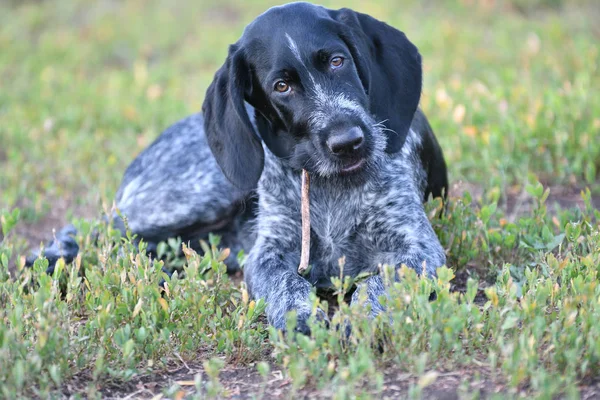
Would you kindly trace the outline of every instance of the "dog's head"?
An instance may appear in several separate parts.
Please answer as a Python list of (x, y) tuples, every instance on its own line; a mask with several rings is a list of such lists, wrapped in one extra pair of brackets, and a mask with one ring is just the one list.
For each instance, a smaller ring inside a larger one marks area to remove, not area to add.
[[(261, 174), (264, 163), (263, 141), (271, 152), (296, 169), (305, 169), (313, 176), (326, 179), (353, 179), (367, 173), (374, 160), (384, 152), (393, 153), (401, 150), (420, 99), (422, 80), (421, 58), (417, 49), (402, 32), (369, 16), (348, 9), (330, 10), (306, 3), (293, 3), (284, 6), (271, 8), (247, 26), (238, 42), (230, 46), (226, 62), (218, 71), (207, 92), (203, 108), (208, 143), (225, 176), (235, 185), (243, 189), (254, 189)], [(255, 109), (256, 133), (246, 110), (245, 101)]]

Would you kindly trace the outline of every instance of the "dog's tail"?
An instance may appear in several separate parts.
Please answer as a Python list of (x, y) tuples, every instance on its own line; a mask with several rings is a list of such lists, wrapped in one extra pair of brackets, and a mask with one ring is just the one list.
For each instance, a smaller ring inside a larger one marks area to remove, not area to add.
[(49, 275), (53, 274), (57, 262), (60, 258), (64, 259), (65, 263), (70, 263), (76, 258), (79, 251), (79, 246), (76, 241), (77, 231), (75, 227), (71, 224), (64, 226), (55, 236), (54, 239), (41, 249), (34, 250), (26, 257), (25, 266), (28, 267), (32, 267), (35, 261), (39, 258), (46, 258), (48, 261), (48, 266), (46, 271)]

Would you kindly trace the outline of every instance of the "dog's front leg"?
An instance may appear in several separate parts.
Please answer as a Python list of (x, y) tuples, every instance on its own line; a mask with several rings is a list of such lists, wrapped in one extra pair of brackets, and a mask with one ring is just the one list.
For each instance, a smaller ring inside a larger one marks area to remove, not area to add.
[[(296, 331), (306, 334), (310, 332), (307, 322), (312, 313), (311, 304), (309, 298), (312, 286), (309, 282), (297, 273), (300, 256), (299, 252), (285, 250), (285, 246), (259, 238), (249, 255), (245, 268), (245, 281), (253, 298), (263, 298), (267, 304), (266, 312), (269, 323), (278, 329), (286, 330), (286, 316), (288, 312), (293, 311), (297, 312), (297, 322)], [(317, 319), (326, 320), (326, 314), (321, 310), (317, 309)]]
[[(374, 265), (383, 264), (393, 266), (397, 269), (404, 265), (429, 278), (436, 278), (436, 269), (446, 264), (445, 252), (433, 230), (420, 204), (415, 204), (411, 211), (406, 214), (404, 224), (398, 224), (399, 218), (391, 213), (377, 226), (379, 229), (384, 228), (378, 236), (379, 241), (375, 245), (380, 251), (373, 261)], [(379, 300), (380, 296), (388, 294), (387, 288), (381, 275), (375, 275), (358, 284), (357, 289), (352, 298), (352, 302), (359, 302), (366, 301), (365, 305), (370, 305), (372, 317), (385, 310)], [(393, 279), (399, 279), (396, 273)], [(411, 209), (405, 205), (403, 209)]]
[(379, 300), (379, 296), (385, 295), (386, 291), (384, 283), (381, 275), (375, 275), (366, 279), (357, 285), (355, 292), (352, 295), (351, 303), (356, 304), (364, 304), (365, 307), (370, 305), (370, 316), (374, 317), (383, 311), (384, 309)]

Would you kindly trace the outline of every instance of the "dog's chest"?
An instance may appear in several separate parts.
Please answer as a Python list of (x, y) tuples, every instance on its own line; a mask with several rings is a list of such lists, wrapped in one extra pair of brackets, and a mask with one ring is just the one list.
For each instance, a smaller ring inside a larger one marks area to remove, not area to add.
[(365, 218), (371, 207), (368, 194), (360, 191), (333, 193), (329, 192), (323, 193), (318, 190), (311, 190), (310, 212), (311, 216), (311, 262), (315, 280), (319, 280), (323, 277), (328, 281), (330, 276), (335, 276), (339, 274), (339, 261), (341, 257), (345, 258), (345, 274), (355, 275), (368, 264), (368, 254), (363, 250), (367, 247), (364, 241), (363, 228), (362, 226)]
[(355, 235), (357, 227), (363, 218), (365, 211), (365, 205), (363, 200), (363, 196), (357, 193), (335, 195), (330, 193), (325, 196), (320, 196), (316, 190), (311, 193), (310, 211), (311, 217), (311, 229), (323, 246), (333, 249), (347, 244)]

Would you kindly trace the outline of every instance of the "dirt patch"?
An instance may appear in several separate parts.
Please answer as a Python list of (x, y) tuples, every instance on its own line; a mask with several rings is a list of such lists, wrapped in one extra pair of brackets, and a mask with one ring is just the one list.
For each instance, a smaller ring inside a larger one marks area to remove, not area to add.
[[(198, 378), (204, 383), (210, 380), (202, 365), (202, 359), (206, 356), (199, 353), (199, 360), (187, 363), (182, 360), (180, 364), (173, 364), (165, 370), (137, 376), (126, 382), (114, 380), (100, 382), (96, 389), (104, 399), (138, 398), (152, 398), (174, 385), (178, 385), (185, 394), (189, 395), (196, 392), (195, 382)], [(291, 380), (284, 378), (283, 371), (271, 363), (271, 372), (264, 380), (253, 366), (226, 366), (218, 376), (227, 398), (248, 398), (260, 396), (267, 392), (269, 398), (287, 398), (291, 388)], [(86, 371), (73, 377), (63, 388), (62, 394), (66, 399), (78, 393), (84, 393), (89, 386), (91, 379), (90, 373)]]
[[(457, 292), (465, 294), (467, 286), (467, 282), (470, 277), (470, 272), (468, 268), (466, 268), (459, 271), (456, 271), (454, 279), (451, 281), (451, 285), (450, 290), (453, 292)], [(485, 281), (480, 281), (474, 300), (474, 303), (482, 307), (487, 301), (487, 297), (485, 294), (486, 285)]]
[[(302, 390), (294, 392), (291, 381), (276, 364), (271, 363), (271, 371), (265, 379), (257, 372), (254, 365), (244, 366), (226, 366), (219, 375), (219, 381), (224, 390), (222, 398), (244, 399), (253, 398), (285, 399), (290, 398), (312, 398), (323, 399), (332, 397), (336, 394), (327, 388), (319, 389), (310, 384)], [(453, 400), (477, 393), (481, 399), (499, 395), (509, 397), (527, 397), (528, 388), (509, 389), (505, 382), (498, 381), (487, 367), (479, 366), (485, 364), (485, 360), (470, 367), (460, 367), (452, 370), (427, 372), (430, 383), (423, 389), (420, 397), (439, 400)], [(202, 382), (208, 382), (209, 378), (200, 361), (181, 363), (161, 372), (137, 376), (127, 382), (111, 381), (101, 382), (97, 389), (103, 399), (151, 399), (159, 395), (166, 389), (178, 384), (181, 396), (187, 396), (197, 393), (195, 382), (199, 376)], [(375, 398), (404, 398), (408, 396), (410, 389), (419, 384), (419, 377), (402, 370), (399, 365), (391, 364), (385, 370), (382, 391), (373, 390), (371, 394)], [(85, 393), (92, 377), (86, 372), (77, 375), (64, 385), (62, 395), (65, 399), (80, 393)], [(581, 399), (600, 399), (600, 381), (583, 382), (580, 388)], [(182, 398), (175, 394), (174, 398)]]
[[(276, 365), (271, 364), (271, 371), (265, 379), (257, 372), (255, 366), (227, 367), (220, 372), (219, 380), (224, 389), (224, 397), (240, 399), (253, 398), (287, 399), (291, 397), (304, 398), (330, 398), (335, 394), (327, 389), (318, 389), (310, 385), (294, 394), (291, 382)], [(200, 362), (182, 364), (166, 371), (137, 377), (127, 382), (106, 381), (102, 383), (98, 389), (104, 399), (128, 398), (153, 398), (174, 385), (179, 385), (185, 397), (196, 393), (195, 381), (199, 379), (206, 383), (209, 379)], [(458, 399), (461, 392), (478, 392), (491, 393), (501, 391), (502, 387), (498, 387), (489, 381), (475, 379), (472, 371), (463, 370), (448, 372), (435, 372), (434, 382), (424, 389), (424, 397), (434, 399)], [(407, 396), (410, 386), (418, 382), (418, 377), (401, 371), (397, 366), (390, 366), (386, 371), (382, 391), (371, 393), (375, 395), (393, 398)], [(75, 377), (66, 386), (62, 396), (69, 397), (85, 390), (90, 377), (85, 373)]]
[[(26, 240), (28, 245), (33, 248), (39, 246), (41, 242), (46, 243), (52, 239), (54, 231), (58, 231), (66, 225), (73, 222), (66, 219), (70, 211), (77, 218), (93, 219), (98, 217), (100, 213), (97, 207), (77, 205), (73, 199), (56, 199), (50, 202), (52, 205), (48, 212), (42, 217), (32, 222), (27, 222), (23, 221), (19, 222), (15, 228), (15, 233)], [(25, 209), (29, 207), (28, 200), (23, 199), (16, 203), (16, 208)]]
[[(53, 240), (55, 234), (65, 226), (74, 221), (68, 219), (68, 215), (72, 215), (76, 218), (81, 218), (93, 220), (99, 217), (100, 213), (98, 208), (88, 205), (77, 205), (73, 199), (57, 199), (51, 203), (51, 208), (41, 217), (33, 221), (27, 221), (22, 219), (14, 228), (14, 232), (17, 236), (17, 247), (19, 252), (24, 252), (21, 254), (22, 260), (18, 262), (24, 262), (25, 257), (33, 250), (39, 249), (41, 243), (46, 244)], [(9, 262), (9, 272), (14, 275), (17, 270), (17, 253), (15, 252)], [(14, 206), (22, 210), (30, 208), (29, 200), (22, 199)]]
[[(549, 185), (544, 187), (549, 189), (550, 193), (546, 203), (550, 212), (557, 212), (558, 209), (568, 209), (578, 207), (583, 209), (585, 205), (581, 195), (585, 188), (576, 186), (564, 185)], [(518, 188), (514, 188), (509, 190), (504, 199), (507, 213), (514, 216), (523, 215), (529, 213), (534, 204), (533, 200), (525, 191)], [(592, 204), (595, 209), (600, 209), (600, 197), (592, 195)]]
[[(581, 195), (585, 188), (580, 186), (570, 185), (545, 185), (543, 186), (551, 191), (546, 202), (549, 213), (555, 213), (560, 209), (568, 209), (578, 207), (583, 209), (585, 205)], [(526, 192), (525, 188), (518, 186), (514, 186), (507, 189), (507, 191), (501, 195), (498, 206), (505, 211), (506, 215), (512, 220), (530, 213), (535, 203), (531, 196)], [(470, 193), (474, 203), (482, 200), (484, 192), (483, 186), (461, 181), (457, 181), (451, 185), (449, 192), (450, 198), (462, 197), (465, 192)], [(595, 209), (600, 209), (600, 196), (592, 194), (592, 204)], [(600, 186), (600, 182), (590, 188), (593, 194)]]
[[(244, 366), (226, 366), (219, 375), (219, 382), (223, 387), (222, 398), (244, 399), (253, 398), (286, 399), (291, 397), (324, 399), (332, 397), (336, 394), (327, 388), (319, 389), (310, 384), (302, 390), (294, 392), (291, 381), (275, 364), (271, 364), (271, 371), (265, 379), (257, 372), (254, 365)], [(165, 371), (135, 377), (128, 382), (108, 381), (101, 382), (97, 389), (104, 399), (151, 399), (161, 394), (166, 389), (178, 384), (180, 392), (173, 397), (180, 398), (197, 393), (195, 382), (199, 379), (204, 383), (210, 380), (202, 366), (202, 361), (178, 364)], [(481, 398), (489, 398), (495, 395), (504, 395), (508, 397), (527, 397), (527, 388), (509, 389), (504, 382), (497, 380), (489, 369), (475, 365), (471, 367), (462, 367), (446, 371), (428, 371), (427, 376), (430, 381), (423, 390), (420, 397), (429, 399), (452, 400), (478, 393)], [(371, 394), (375, 398), (404, 398), (409, 395), (411, 388), (419, 385), (419, 376), (403, 371), (398, 365), (388, 365), (385, 370), (383, 386), (380, 391), (373, 390)], [(78, 393), (85, 393), (91, 379), (88, 373), (83, 373), (76, 376), (63, 387), (62, 397), (69, 398)], [(582, 399), (600, 399), (600, 382), (592, 381), (580, 386)], [(362, 387), (366, 388), (367, 382)]]

